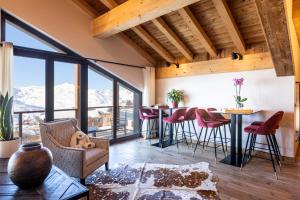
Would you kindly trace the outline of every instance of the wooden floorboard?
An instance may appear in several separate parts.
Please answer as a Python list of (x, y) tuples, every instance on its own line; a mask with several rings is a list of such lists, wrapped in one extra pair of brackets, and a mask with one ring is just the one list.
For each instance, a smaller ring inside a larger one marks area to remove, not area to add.
[[(177, 153), (176, 145), (163, 149), (150, 146), (148, 141), (141, 139), (125, 142), (113, 145), (110, 148), (110, 168), (119, 163), (126, 163), (131, 164), (140, 162), (174, 164), (188, 164), (200, 162), (202, 161), (210, 163), (210, 168), (214, 174), (218, 176), (219, 182), (217, 186), (221, 199), (239, 200), (256, 199), (269, 200), (274, 199), (279, 200), (283, 199), (284, 200), (300, 200), (300, 162), (294, 163), (284, 163), (281, 172), (278, 172), (279, 180), (276, 180), (273, 171), (271, 161), (258, 158), (254, 158), (244, 167), (241, 172), (239, 168), (219, 163), (215, 164), (214, 159), (214, 154), (211, 148), (203, 152), (200, 148), (196, 153), (194, 158), (192, 155), (192, 149), (183, 144), (179, 148), (179, 153)], [(218, 159), (221, 160), (225, 155), (220, 151), (218, 154)]]

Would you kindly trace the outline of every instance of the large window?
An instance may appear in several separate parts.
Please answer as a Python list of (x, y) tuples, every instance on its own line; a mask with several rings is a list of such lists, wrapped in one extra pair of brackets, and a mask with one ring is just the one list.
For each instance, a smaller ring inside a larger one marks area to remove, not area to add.
[(1, 41), (12, 42), (14, 45), (14, 67), (13, 71), (14, 99), (14, 119), (15, 133), (21, 137), (24, 143), (35, 141), (40, 141), (39, 124), (45, 121), (72, 119), (77, 119), (79, 125), (83, 131), (96, 137), (108, 138), (114, 141), (123, 140), (127, 138), (138, 137), (140, 133), (137, 128), (139, 123), (137, 112), (138, 108), (141, 104), (141, 97), (142, 93), (119, 78), (104, 70), (94, 63), (87, 60), (40, 32), (1, 10), (2, 24)]
[(96, 71), (89, 67), (88, 72), (88, 130), (91, 135), (95, 137), (113, 138), (113, 80)]
[(78, 107), (78, 92), (77, 88), (78, 82), (78, 64), (62, 62), (55, 61), (54, 64), (54, 119), (67, 119), (76, 118), (76, 111)]
[[(13, 77), (14, 83), (13, 93), (14, 97), (14, 112), (15, 110), (14, 121), (15, 131), (17, 135), (22, 135), (23, 142), (38, 141), (40, 140), (39, 127), (39, 123), (43, 122), (45, 118), (45, 60), (25, 57), (15, 56), (14, 59)], [(32, 76), (32, 72), (34, 72), (38, 75)]]

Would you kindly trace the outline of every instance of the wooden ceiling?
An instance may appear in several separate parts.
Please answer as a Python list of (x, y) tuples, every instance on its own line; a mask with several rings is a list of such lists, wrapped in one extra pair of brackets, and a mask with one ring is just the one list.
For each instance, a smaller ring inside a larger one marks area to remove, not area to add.
[[(268, 39), (268, 35), (265, 35), (266, 27), (270, 26), (261, 20), (261, 16), (268, 15), (262, 7), (257, 8), (257, 5), (265, 1), (273, 2), (278, 0), (190, 0), (191, 4), (186, 0), (181, 1), (187, 3), (179, 9), (180, 5), (175, 5), (173, 11), (151, 19), (146, 15), (145, 19), (141, 15), (136, 19), (124, 23), (126, 26), (121, 25), (114, 21), (110, 24), (116, 23), (116, 25), (109, 30), (98, 30), (96, 26), (101, 19), (112, 19), (115, 9), (121, 7), (128, 0), (72, 0), (95, 19), (93, 23), (94, 30), (93, 34), (98, 37), (102, 38), (116, 35), (135, 48), (138, 48), (138, 52), (143, 56), (151, 63), (156, 66), (160, 66), (164, 63), (189, 63), (229, 57), (233, 51), (245, 54), (268, 52), (270, 47), (270, 43)], [(147, 20), (140, 24), (135, 20)], [(164, 3), (164, 0), (158, 0), (154, 2), (160, 2)], [(166, 12), (161, 10), (154, 14)], [(143, 3), (152, 1), (146, 0)], [(279, 75), (284, 75), (281, 71)], [(291, 76), (291, 71), (287, 73)], [(173, 0), (165, 0), (170, 2)], [(136, 24), (138, 25), (131, 27)]]

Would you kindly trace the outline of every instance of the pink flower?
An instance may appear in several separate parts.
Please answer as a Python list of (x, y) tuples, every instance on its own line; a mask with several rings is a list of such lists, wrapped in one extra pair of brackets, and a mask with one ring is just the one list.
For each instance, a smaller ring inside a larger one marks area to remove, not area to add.
[(237, 79), (239, 78), (235, 78), (233, 79), (234, 83), (234, 86), (242, 86), (243, 84), (244, 78), (241, 78)]

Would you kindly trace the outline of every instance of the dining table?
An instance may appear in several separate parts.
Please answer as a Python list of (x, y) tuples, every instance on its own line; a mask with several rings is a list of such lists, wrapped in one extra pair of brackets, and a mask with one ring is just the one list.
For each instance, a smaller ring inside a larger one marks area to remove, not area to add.
[(169, 146), (174, 145), (173, 136), (173, 126), (169, 126), (169, 127), (168, 131), (169, 135), (166, 139), (164, 136), (164, 130), (165, 126), (163, 122), (163, 118), (167, 116), (165, 115), (171, 116), (173, 113), (174, 109), (178, 109), (179, 108), (165, 107), (151, 107), (152, 110), (157, 110), (158, 112), (159, 117), (158, 118), (158, 129), (157, 133), (158, 137), (158, 142), (151, 145), (154, 146), (162, 148), (165, 148)]
[(228, 155), (222, 160), (220, 162), (234, 166), (239, 167), (241, 166), (243, 154), (242, 153), (242, 144), (243, 120), (243, 116), (248, 116), (253, 115), (259, 112), (260, 112), (260, 110), (236, 109), (223, 109), (219, 110), (213, 111), (210, 112), (216, 113), (230, 115), (231, 123), (231, 129), (230, 127), (231, 136), (230, 143), (231, 141), (230, 148), (230, 154)]

